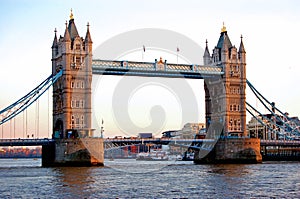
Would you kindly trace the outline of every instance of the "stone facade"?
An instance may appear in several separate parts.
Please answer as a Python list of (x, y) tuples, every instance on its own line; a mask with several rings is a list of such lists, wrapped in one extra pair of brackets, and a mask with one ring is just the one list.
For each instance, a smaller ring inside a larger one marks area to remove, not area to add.
[(206, 151), (207, 155), (203, 158), (199, 158), (199, 152), (198, 150), (195, 154), (195, 158), (194, 162), (199, 164), (208, 163), (261, 163), (262, 161), (262, 157), (260, 151), (260, 140), (255, 138), (231, 138), (229, 139), (222, 139), (218, 140), (214, 147), (211, 151)]
[(54, 75), (63, 69), (63, 74), (53, 86), (53, 134), (52, 136), (55, 140), (55, 144), (47, 146), (43, 146), (43, 155), (42, 166), (84, 166), (103, 165), (104, 161), (104, 147), (102, 138), (93, 138), (92, 119), (92, 102), (91, 104), (92, 90), (91, 86), (92, 80), (92, 42), (89, 30), (89, 23), (87, 26), (87, 30), (85, 38), (80, 37), (77, 30), (72, 13), (68, 24), (66, 22), (66, 28), (63, 36), (57, 38), (56, 29), (52, 47), (52, 74)]
[[(254, 163), (261, 162), (262, 158), (260, 152), (260, 140), (255, 138), (251, 138), (247, 135), (246, 116), (246, 52), (243, 43), (242, 36), (240, 44), (239, 50), (232, 44), (227, 33), (225, 26), (223, 26), (217, 45), (213, 50), (212, 56), (209, 52), (207, 42), (205, 52), (203, 57), (204, 65), (219, 66), (223, 66), (224, 75), (209, 78), (204, 81), (206, 112), (206, 127), (207, 131), (206, 138), (216, 140), (214, 147), (208, 148), (202, 147), (204, 151), (197, 151), (195, 154), (195, 163), (236, 163)], [(205, 158), (200, 155), (204, 153), (208, 155)]]
[(43, 151), (42, 166), (103, 166), (104, 158), (103, 147), (104, 149), (103, 143), (103, 139), (95, 138), (81, 138), (79, 139), (57, 139), (54, 145), (43, 146)]
[(213, 50), (211, 57), (208, 49), (207, 42), (205, 52), (203, 57), (204, 61), (204, 65), (222, 66), (225, 74), (221, 76), (205, 79), (204, 86), (205, 91), (206, 113), (206, 126), (208, 133), (208, 135), (213, 137), (221, 135), (226, 136), (232, 136), (243, 137), (247, 136), (246, 125), (246, 108), (245, 104), (246, 96), (245, 90), (246, 86), (246, 54), (243, 43), (242, 38), (241, 39), (239, 50), (231, 43), (226, 28), (223, 26), (217, 45)]
[(54, 75), (61, 70), (63, 70), (63, 75), (53, 86), (53, 137), (58, 138), (67, 138), (74, 135), (68, 134), (68, 131), (76, 131), (78, 135), (84, 137), (92, 135), (91, 122), (91, 105), (91, 101), (92, 65), (92, 42), (89, 30), (89, 26), (88, 24), (85, 39), (79, 36), (74, 20), (73, 15), (71, 15), (69, 22), (66, 26), (64, 35), (57, 38), (56, 29), (52, 47), (52, 74)]

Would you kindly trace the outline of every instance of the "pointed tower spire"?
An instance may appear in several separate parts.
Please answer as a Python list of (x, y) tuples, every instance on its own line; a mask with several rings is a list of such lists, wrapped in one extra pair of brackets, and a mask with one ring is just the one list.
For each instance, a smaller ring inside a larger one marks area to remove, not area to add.
[(242, 64), (243, 62), (245, 65), (246, 61), (246, 53), (243, 42), (243, 38), (241, 34), (241, 41), (238, 53), (239, 58)]
[(57, 33), (56, 35), (57, 32), (56, 27), (54, 31), (55, 34), (53, 42), (52, 47), (53, 48), (57, 47)]
[(226, 50), (230, 47), (232, 46), (228, 46), (228, 38), (226, 33), (225, 35), (224, 33), (223, 40), (222, 44), (221, 49)]
[(223, 27), (221, 29), (220, 37), (218, 41), (217, 48), (222, 49), (224, 47), (231, 48), (232, 46), (231, 42), (228, 36), (226, 28), (224, 24), (224, 21), (223, 23)]
[(92, 43), (92, 40), (90, 35), (89, 26), (90, 26), (88, 22), (87, 25), (87, 30), (85, 38), (85, 42), (88, 43)]
[(70, 20), (69, 21), (68, 30), (70, 35), (70, 39), (73, 41), (76, 37), (80, 37), (79, 36), (74, 20), (74, 16), (71, 8)]
[(246, 52), (243, 44), (243, 37), (241, 34), (241, 40), (239, 49), (239, 53), (245, 53)]
[(208, 47), (208, 42), (206, 38), (206, 46), (204, 54), (204, 56), (208, 56), (209, 58), (210, 55)]
[(66, 27), (64, 35), (64, 41), (71, 41), (70, 38), (69, 29), (68, 31), (67, 20), (65, 24), (66, 26)]
[(208, 42), (206, 38), (206, 46), (203, 58), (204, 64), (205, 65), (211, 64), (210, 63), (210, 55), (208, 47)]

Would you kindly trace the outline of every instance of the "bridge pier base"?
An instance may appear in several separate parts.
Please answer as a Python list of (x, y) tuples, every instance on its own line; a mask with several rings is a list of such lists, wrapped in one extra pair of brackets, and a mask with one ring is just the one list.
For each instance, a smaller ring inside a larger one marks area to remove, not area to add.
[(43, 146), (42, 151), (42, 167), (68, 166), (104, 166), (104, 147), (102, 138), (77, 138), (75, 139), (58, 139), (51, 145), (47, 145)]
[(195, 157), (194, 161), (196, 164), (215, 163), (261, 163), (262, 161), (262, 157), (260, 151), (260, 140), (256, 138), (228, 138), (226, 139), (220, 139), (216, 144), (213, 149), (207, 156), (203, 158), (199, 158), (199, 152), (195, 153)]

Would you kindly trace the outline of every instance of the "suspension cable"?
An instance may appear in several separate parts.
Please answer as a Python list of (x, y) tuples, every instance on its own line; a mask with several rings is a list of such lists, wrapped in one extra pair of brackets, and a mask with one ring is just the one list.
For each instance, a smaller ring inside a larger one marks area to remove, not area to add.
[(16, 138), (16, 134), (15, 129), (16, 131), (16, 125), (15, 118), (13, 118), (13, 120), (14, 126), (13, 124), (14, 127), (14, 131), (13, 129), (14, 135), (13, 137)]
[(22, 127), (23, 134), (23, 138), (25, 138), (24, 133), (25, 135), (25, 120), (24, 122), (25, 118), (25, 113), (23, 110), (22, 117), (22, 125), (23, 129)]
[(27, 109), (25, 110), (26, 118), (26, 129), (25, 134), (26, 132), (26, 136), (28, 139), (28, 118)]
[(40, 121), (39, 114), (39, 99), (37, 99), (37, 136), (35, 137), (39, 138), (40, 124), (39, 126)]
[(48, 90), (51, 85), (52, 85), (62, 76), (63, 70), (61, 70), (55, 75), (51, 75), (45, 80), (37, 87), (21, 98), (14, 103), (2, 110), (0, 110), (0, 114), (5, 117), (0, 120), (0, 124), (2, 124), (8, 121), (23, 111), (39, 98), (42, 94), (43, 95), (46, 90)]
[(275, 110), (276, 110), (283, 115), (285, 115), (289, 120), (289, 117), (284, 114), (281, 110), (274, 106), (273, 105), (273, 103), (272, 103), (265, 98), (251, 83), (247, 80), (246, 81), (248, 85), (251, 89), (254, 93), (255, 92), (260, 96), (270, 105), (275, 108)]
[[(270, 104), (268, 105), (272, 105), (272, 107), (277, 108), (271, 104), (270, 103), (270, 102), (257, 91), (251, 83), (247, 80), (247, 83), (252, 91), (256, 97), (263, 105), (268, 111), (272, 113), (273, 116), (288, 127), (289, 129), (290, 127), (291, 131), (295, 131), (299, 134), (300, 133), (296, 128), (292, 128), (288, 123), (284, 121), (276, 114), (265, 104), (261, 98), (262, 98), (268, 103)], [(278, 109), (275, 110), (278, 110), (287, 120), (291, 120), (289, 118)]]
[(50, 96), (50, 92), (48, 89), (47, 93), (48, 91), (48, 98), (47, 102), (48, 100), (47, 109), (48, 109), (47, 116), (47, 122), (48, 124), (47, 125), (48, 137), (50, 137), (50, 124), (48, 123), (50, 123), (49, 119), (50, 119), (49, 115), (50, 109), (49, 104), (50, 106), (50, 99), (49, 101)]
[(10, 132), (9, 130), (10, 134), (10, 139), (12, 136), (12, 121), (10, 119)]
[[(272, 121), (272, 120), (265, 116), (260, 112), (248, 103), (246, 101), (246, 105), (247, 105), (253, 110), (261, 116), (262, 116), (262, 118), (266, 120), (272, 124), (273, 125), (277, 126), (279, 128), (283, 129), (284, 131), (283, 127), (277, 124), (275, 124), (277, 123)], [(251, 114), (250, 111), (249, 113)]]

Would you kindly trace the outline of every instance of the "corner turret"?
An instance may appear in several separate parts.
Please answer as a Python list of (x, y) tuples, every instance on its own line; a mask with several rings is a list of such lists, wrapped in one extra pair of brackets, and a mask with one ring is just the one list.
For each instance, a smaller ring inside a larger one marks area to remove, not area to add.
[(204, 65), (207, 65), (211, 63), (210, 55), (208, 47), (208, 42), (206, 39), (206, 46), (203, 58), (204, 61)]
[(243, 42), (243, 37), (241, 34), (241, 40), (239, 49), (238, 53), (239, 55), (239, 59), (241, 63), (246, 63), (246, 53)]

